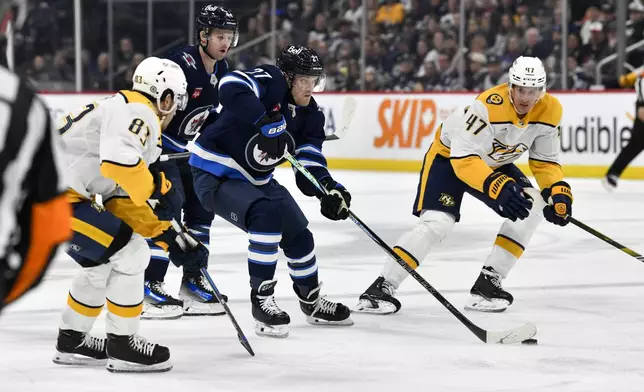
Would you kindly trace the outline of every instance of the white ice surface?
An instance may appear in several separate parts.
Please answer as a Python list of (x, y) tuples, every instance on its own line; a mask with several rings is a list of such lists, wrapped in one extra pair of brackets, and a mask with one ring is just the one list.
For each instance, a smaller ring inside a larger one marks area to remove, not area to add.
[[(476, 323), (486, 329), (506, 329), (528, 322), (537, 323), (539, 345), (484, 345), (410, 277), (398, 293), (404, 309), (392, 316), (352, 315), (355, 326), (328, 328), (308, 325), (300, 311), (283, 258), (278, 266), (277, 303), (292, 315), (291, 334), (287, 339), (260, 338), (254, 334), (250, 310), (245, 235), (219, 218), (214, 225), (210, 270), (221, 291), (230, 296), (230, 305), (257, 354), (251, 358), (239, 344), (227, 316), (142, 322), (141, 335), (170, 347), (175, 369), (165, 374), (121, 375), (108, 373), (104, 368), (73, 368), (52, 364), (58, 320), (72, 278), (79, 268), (67, 255), (57, 258), (41, 287), (4, 311), (0, 318), (0, 392), (62, 391), (290, 391), (427, 391), (530, 391), (644, 391), (644, 265), (572, 225), (562, 228), (543, 222), (524, 255), (504, 284), (516, 300), (505, 314), (464, 313)], [(301, 195), (294, 184), (290, 170), (279, 170), (277, 178), (291, 190), (307, 215), (316, 240), (320, 277), (324, 284), (323, 293), (352, 307), (360, 294), (377, 277), (387, 256), (350, 221), (330, 222), (319, 214), (317, 201)], [(500, 227), (501, 219), (475, 199), (466, 196), (462, 211), (464, 216), (449, 238), (426, 259), (418, 270), (460, 310)], [(353, 193), (353, 211), (391, 245), (415, 222), (411, 213), (417, 182), (416, 174), (348, 172), (338, 172), (334, 176)], [(596, 180), (572, 180), (575, 217), (636, 251), (644, 251), (644, 182), (622, 182), (618, 193), (607, 194)], [(177, 291), (181, 272), (171, 265), (167, 279), (170, 290)], [(104, 312), (95, 325), (97, 333), (104, 333)]]

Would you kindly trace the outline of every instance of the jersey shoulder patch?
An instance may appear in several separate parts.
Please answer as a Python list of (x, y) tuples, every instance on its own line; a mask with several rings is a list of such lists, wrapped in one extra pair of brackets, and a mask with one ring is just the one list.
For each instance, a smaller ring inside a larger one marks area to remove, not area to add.
[(479, 95), (476, 99), (486, 108), (489, 122), (493, 124), (496, 123), (509, 123), (513, 122), (516, 115), (509, 99), (509, 92), (507, 83), (499, 85), (487, 90)]

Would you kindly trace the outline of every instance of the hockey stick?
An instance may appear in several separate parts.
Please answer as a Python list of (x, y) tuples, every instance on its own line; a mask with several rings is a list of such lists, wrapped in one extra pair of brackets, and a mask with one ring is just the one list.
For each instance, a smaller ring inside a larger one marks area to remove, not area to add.
[[(524, 325), (510, 330), (502, 331), (488, 331), (481, 328), (476, 325), (452, 305), (445, 297), (395, 253), (384, 241), (356, 216), (353, 212), (349, 211), (349, 218), (418, 282), (428, 291), (448, 310), (477, 337), (485, 343), (494, 343), (509, 344), (518, 343), (531, 338), (536, 335), (537, 330), (535, 325), (530, 323)], [(322, 193), (327, 194), (329, 193), (306, 168), (292, 156), (287, 151), (283, 156)]]
[[(345, 137), (348, 131), (354, 116), (357, 104), (356, 99), (350, 96), (345, 99), (343, 106), (342, 121), (336, 132), (326, 137), (325, 141), (339, 140)], [(164, 154), (159, 157), (159, 162), (165, 162), (171, 160), (175, 160), (189, 158), (191, 154), (190, 152), (182, 152), (184, 153)], [(197, 134), (193, 140), (197, 139), (198, 135)]]
[(583, 223), (569, 215), (566, 218), (569, 222), (596, 237), (602, 240), (616, 248), (640, 261), (644, 262), (644, 256), (617, 242), (603, 234), (592, 228)]
[(165, 162), (171, 160), (175, 160), (189, 158), (191, 154), (190, 152), (185, 152), (183, 153), (165, 154), (160, 156), (159, 159), (160, 162)]
[[(216, 286), (209, 273), (208, 272), (206, 267), (202, 267), (200, 270), (203, 275), (211, 287), (217, 299), (224, 309), (231, 321), (237, 333), (238, 339), (241, 344), (248, 352), (252, 356), (256, 356), (246, 337), (232, 313), (226, 302)], [(192, 247), (197, 245), (192, 238), (186, 236), (182, 227), (174, 218), (172, 221), (172, 225), (174, 229), (179, 235), (181, 240), (184, 242), (185, 246)]]
[(349, 96), (345, 100), (343, 106), (342, 121), (339, 128), (332, 134), (327, 136), (325, 140), (328, 141), (337, 140), (343, 138), (347, 133), (355, 113), (356, 107), (357, 106), (355, 97)]

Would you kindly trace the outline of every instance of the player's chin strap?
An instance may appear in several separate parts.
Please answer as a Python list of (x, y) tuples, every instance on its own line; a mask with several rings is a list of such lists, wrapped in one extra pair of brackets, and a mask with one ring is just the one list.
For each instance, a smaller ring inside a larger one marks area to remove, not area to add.
[(583, 223), (569, 215), (564, 218), (574, 225), (609, 244), (616, 248), (640, 261), (644, 262), (644, 256), (617, 242), (607, 236), (592, 228)]
[[(374, 232), (353, 213), (349, 209), (349, 218), (391, 257), (428, 291), (447, 309), (463, 324), (482, 341), (486, 343), (499, 343), (503, 344), (518, 343), (531, 338), (535, 335), (537, 331), (535, 325), (529, 323), (511, 330), (494, 332), (485, 330), (479, 327), (460, 312), (441, 294), (399, 256)], [(284, 158), (290, 163), (321, 192), (325, 195), (329, 193), (305, 167), (289, 153), (285, 151)]]

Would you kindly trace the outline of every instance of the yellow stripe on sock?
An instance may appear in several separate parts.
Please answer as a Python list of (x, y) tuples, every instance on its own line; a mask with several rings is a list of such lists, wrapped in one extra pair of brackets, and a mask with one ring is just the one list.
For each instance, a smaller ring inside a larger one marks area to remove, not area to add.
[(90, 306), (82, 303), (77, 300), (69, 292), (67, 303), (70, 308), (76, 312), (84, 316), (91, 317), (98, 317), (102, 309), (103, 305), (95, 306)]
[(107, 299), (107, 307), (108, 311), (120, 317), (131, 318), (140, 316), (143, 307), (142, 302), (138, 304), (134, 305), (120, 305), (113, 302)]
[(509, 252), (517, 258), (520, 258), (524, 251), (524, 247), (520, 244), (514, 240), (506, 236), (499, 234), (497, 236), (494, 244)]
[(412, 255), (402, 248), (397, 246), (393, 247), (393, 251), (413, 269), (415, 269), (419, 266), (419, 262)]

